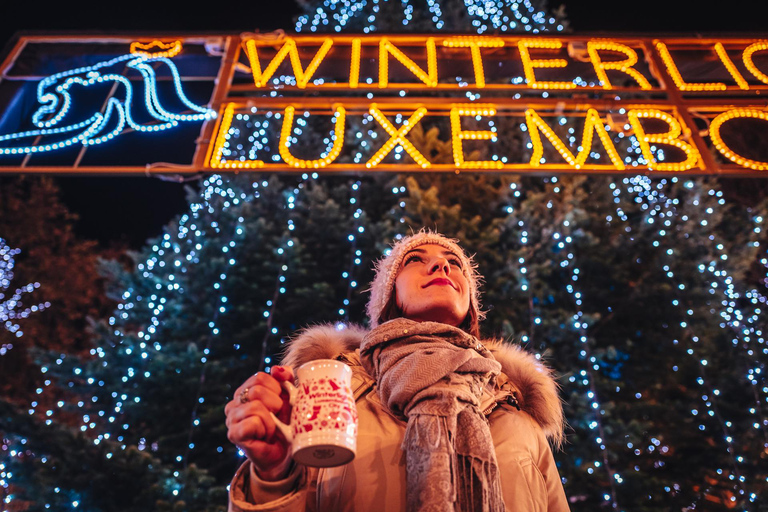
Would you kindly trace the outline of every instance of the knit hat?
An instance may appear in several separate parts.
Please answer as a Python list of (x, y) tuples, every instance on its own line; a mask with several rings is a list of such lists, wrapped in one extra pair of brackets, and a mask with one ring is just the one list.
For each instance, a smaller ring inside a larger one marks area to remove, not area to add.
[(401, 267), (405, 255), (414, 248), (424, 245), (437, 245), (445, 248), (453, 252), (460, 258), (462, 271), (469, 285), (470, 309), (475, 311), (478, 320), (484, 319), (484, 313), (480, 311), (480, 297), (479, 284), (482, 279), (472, 258), (458, 244), (458, 240), (448, 238), (438, 233), (426, 230), (421, 230), (394, 243), (390, 253), (375, 263), (375, 276), (370, 287), (370, 296), (367, 308), (370, 328), (378, 327), (380, 317), (391, 298), (395, 287), (395, 281)]

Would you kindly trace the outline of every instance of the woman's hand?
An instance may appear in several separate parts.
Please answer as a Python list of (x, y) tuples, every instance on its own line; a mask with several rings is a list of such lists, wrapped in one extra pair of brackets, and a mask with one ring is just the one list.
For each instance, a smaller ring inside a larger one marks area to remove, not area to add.
[(228, 439), (242, 450), (255, 467), (259, 476), (268, 482), (286, 477), (290, 466), (290, 443), (277, 431), (276, 426), (269, 413), (273, 413), (282, 421), (288, 424), (291, 409), (288, 393), (283, 389), (281, 383), (285, 381), (293, 381), (294, 377), (290, 367), (273, 366), (270, 374), (260, 372), (247, 379), (236, 391), (233, 399), (225, 406), (226, 422), (228, 429)]

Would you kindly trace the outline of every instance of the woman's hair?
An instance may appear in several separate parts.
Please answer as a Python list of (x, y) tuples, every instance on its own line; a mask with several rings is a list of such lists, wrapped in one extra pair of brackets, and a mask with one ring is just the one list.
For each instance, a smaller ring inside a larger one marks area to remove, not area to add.
[(456, 254), (462, 262), (461, 269), (468, 283), (470, 303), (467, 315), (459, 327), (469, 333), (477, 337), (479, 333), (479, 322), (485, 317), (480, 307), (480, 297), (479, 286), (483, 276), (480, 276), (472, 259), (458, 244), (458, 240), (448, 238), (438, 233), (423, 230), (410, 236), (404, 237), (394, 243), (390, 252), (375, 264), (376, 273), (369, 290), (371, 294), (367, 307), (370, 328), (376, 327), (381, 323), (396, 318), (402, 317), (404, 313), (396, 304), (395, 280), (400, 271), (405, 255), (413, 249), (422, 245), (437, 245), (445, 248)]
[[(470, 298), (470, 305), (466, 316), (462, 322), (458, 327), (471, 335), (479, 338), (480, 334), (479, 329), (479, 325), (478, 308), (473, 303), (473, 298)], [(377, 323), (381, 324), (390, 320), (403, 317), (404, 313), (401, 308), (397, 305), (396, 295), (396, 291), (393, 287), (388, 301), (382, 310)]]

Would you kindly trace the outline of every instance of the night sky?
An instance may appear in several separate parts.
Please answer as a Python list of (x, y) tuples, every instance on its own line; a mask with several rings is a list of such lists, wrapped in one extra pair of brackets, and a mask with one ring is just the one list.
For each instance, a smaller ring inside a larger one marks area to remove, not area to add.
[[(49, 3), (28, 1), (3, 1), (0, 10), (0, 47), (5, 46), (4, 56), (15, 33), (22, 31), (42, 33), (67, 32), (88, 34), (121, 31), (157, 32), (161, 33), (188, 32), (235, 33), (258, 30), (293, 29), (293, 18), (301, 12), (293, 0), (253, 0), (246, 2), (210, 2), (207, 9), (193, 11), (190, 2), (162, 1), (148, 3), (87, 1)], [(576, 33), (613, 32), (695, 34), (717, 34), (750, 33), (755, 37), (768, 38), (768, 0), (733, 0), (725, 1), (657, 0), (635, 1), (600, 0), (550, 1), (552, 8), (563, 5), (571, 27)], [(159, 235), (165, 223), (186, 209), (184, 185), (145, 177), (58, 177), (64, 200), (71, 210), (81, 216), (76, 230), (84, 237), (99, 240), (102, 244), (125, 243), (138, 250), (147, 238)]]

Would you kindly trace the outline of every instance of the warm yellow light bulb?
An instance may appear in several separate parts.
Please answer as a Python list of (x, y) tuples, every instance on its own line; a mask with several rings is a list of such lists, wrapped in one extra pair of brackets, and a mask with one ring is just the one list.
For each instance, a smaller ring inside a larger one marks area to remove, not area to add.
[(423, 168), (427, 168), (431, 167), (431, 163), (421, 154), (405, 136), (427, 113), (427, 109), (423, 107), (418, 108), (406, 121), (404, 121), (398, 130), (379, 109), (376, 103), (370, 105), (370, 113), (374, 118), (384, 129), (391, 137), (369, 160), (366, 164), (366, 168), (372, 168), (378, 165), (388, 153), (392, 151), (398, 144), (408, 153), (415, 162)]
[(768, 76), (757, 68), (753, 61), (752, 55), (759, 51), (763, 51), (768, 50), (768, 42), (764, 41), (760, 41), (750, 45), (743, 51), (742, 58), (744, 63), (747, 68), (757, 79), (766, 84), (768, 84)]
[(228, 161), (223, 159), (223, 152), (230, 130), (235, 108), (235, 103), (228, 103), (224, 108), (224, 112), (221, 118), (221, 122), (214, 146), (211, 152), (210, 167), (216, 169), (247, 168), (259, 168), (264, 166), (264, 162), (259, 160), (237, 161)]
[(229, 161), (223, 159), (223, 151), (228, 139), (236, 105), (235, 103), (228, 103), (224, 108), (224, 112), (221, 117), (221, 121), (215, 143), (211, 153), (210, 168), (228, 169), (261, 168), (264, 166), (264, 162), (260, 160), (235, 160)]
[[(695, 147), (679, 138), (682, 132), (681, 124), (669, 113), (654, 109), (630, 109), (627, 114), (628, 118), (649, 168), (661, 171), (685, 171), (697, 166), (699, 161), (699, 154)], [(661, 144), (676, 147), (685, 153), (686, 159), (681, 162), (658, 162), (649, 147), (653, 144)], [(668, 132), (647, 134), (640, 120), (644, 118), (654, 118), (665, 122), (669, 128)]]
[(702, 91), (727, 90), (726, 84), (718, 82), (702, 83), (688, 83), (684, 80), (665, 43), (661, 42), (656, 42), (656, 47), (659, 54), (675, 84), (678, 89), (682, 91)]
[(618, 170), (623, 170), (625, 167), (618, 154), (605, 128), (604, 123), (595, 109), (589, 109), (586, 114), (584, 127), (582, 132), (581, 149), (575, 157), (568, 147), (534, 109), (529, 109), (525, 111), (527, 125), (533, 147), (533, 151), (529, 164), (536, 167), (540, 165), (543, 154), (543, 146), (539, 130), (548, 139), (568, 164), (577, 169), (583, 166), (590, 155), (594, 133), (596, 132), (608, 155), (614, 167)]
[(504, 42), (501, 38), (487, 37), (460, 36), (443, 40), (443, 46), (450, 47), (470, 48), (473, 65), (475, 79), (475, 83), (478, 88), (485, 88), (485, 78), (480, 48), (496, 48), (504, 46)]
[(736, 164), (746, 168), (762, 171), (768, 170), (768, 162), (764, 162), (748, 159), (736, 153), (725, 144), (720, 134), (721, 127), (724, 123), (733, 119), (746, 118), (761, 119), (759, 120), (768, 121), (768, 114), (762, 110), (752, 109), (739, 109), (728, 110), (719, 115), (710, 123), (709, 132), (710, 137), (717, 150), (724, 156)]
[(577, 87), (573, 82), (551, 81), (537, 81), (535, 74), (535, 68), (547, 68), (566, 67), (568, 62), (564, 59), (531, 59), (529, 49), (558, 49), (562, 48), (562, 42), (557, 39), (521, 39), (518, 43), (518, 48), (523, 65), (527, 83), (530, 87), (538, 89), (571, 89)]
[(255, 39), (245, 41), (246, 54), (248, 58), (256, 87), (265, 87), (281, 63), (289, 56), (297, 87), (304, 89), (329, 51), (333, 44), (333, 38), (325, 37), (321, 46), (316, 53), (305, 71), (302, 66), (296, 42), (292, 37), (286, 37), (282, 47), (262, 72)]
[(349, 87), (352, 89), (358, 88), (359, 84), (360, 65), (361, 53), (361, 45), (362, 43), (360, 38), (353, 38), (351, 48), (350, 70)]
[(744, 90), (748, 90), (749, 86), (728, 55), (722, 43), (718, 42), (715, 45), (715, 51), (718, 56), (739, 87)]
[[(631, 48), (625, 45), (609, 41), (588, 41), (587, 45), (589, 56), (598, 77), (605, 89), (611, 89), (613, 88), (605, 70), (616, 70), (624, 73), (630, 76), (640, 85), (641, 89), (652, 89), (651, 85), (647, 79), (638, 71), (632, 67), (638, 62), (637, 53)], [(609, 51), (622, 53), (628, 57), (624, 60), (618, 61), (603, 61), (600, 56), (599, 51)]]
[(340, 154), (344, 143), (345, 117), (346, 110), (340, 106), (336, 107), (336, 120), (334, 130), (334, 139), (332, 148), (326, 157), (320, 159), (310, 160), (299, 159), (293, 156), (290, 152), (288, 141), (291, 135), (295, 110), (294, 106), (288, 106), (285, 110), (280, 139), (278, 146), (280, 155), (285, 163), (293, 167), (300, 168), (322, 168), (326, 167), (334, 161)]
[(470, 131), (466, 130), (461, 130), (461, 117), (468, 116), (492, 116), (496, 114), (496, 107), (492, 104), (474, 104), (470, 103), (454, 105), (451, 109), (450, 116), (452, 139), (452, 143), (454, 162), (457, 168), (501, 169), (504, 164), (500, 161), (487, 160), (477, 161), (465, 161), (464, 157), (463, 140), (496, 140), (498, 136), (494, 132), (487, 130)]
[[(182, 42), (178, 40), (168, 43), (164, 43), (159, 40), (155, 40), (148, 43), (142, 43), (138, 41), (131, 43), (129, 50), (131, 54), (141, 55), (153, 58), (172, 58), (182, 51)], [(157, 47), (157, 51), (153, 49)]]
[(437, 73), (437, 63), (435, 38), (430, 37), (426, 40), (425, 44), (427, 52), (427, 65), (428, 71), (426, 72), (411, 59), (408, 57), (387, 38), (382, 38), (379, 43), (379, 88), (387, 88), (389, 83), (388, 68), (388, 59), (389, 55), (393, 56), (400, 62), (420, 80), (430, 87), (436, 87), (438, 82)]

